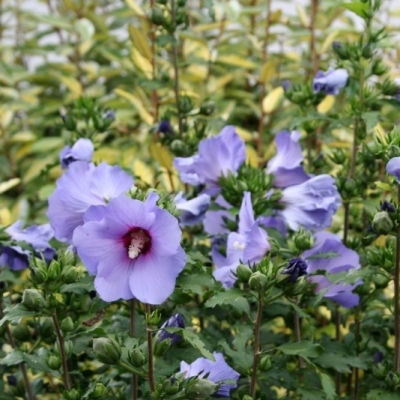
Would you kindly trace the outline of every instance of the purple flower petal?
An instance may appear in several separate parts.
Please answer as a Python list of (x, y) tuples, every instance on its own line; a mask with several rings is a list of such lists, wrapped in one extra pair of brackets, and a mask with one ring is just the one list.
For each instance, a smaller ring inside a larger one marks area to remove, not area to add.
[(94, 147), (92, 142), (88, 139), (81, 138), (77, 140), (77, 141), (72, 147), (68, 146), (64, 147), (60, 153), (60, 158), (61, 168), (66, 169), (72, 163), (76, 161), (81, 161), (90, 162), (94, 151)]
[(314, 79), (313, 86), (314, 93), (317, 93), (321, 91), (328, 95), (337, 95), (340, 89), (346, 85), (348, 78), (348, 72), (344, 69), (336, 69), (338, 70), (329, 69), (327, 72), (319, 71), (316, 75)]
[(388, 173), (389, 174), (393, 176), (400, 182), (400, 157), (395, 157), (391, 159), (390, 159), (386, 166), (386, 170)]
[(241, 207), (239, 211), (239, 223), (238, 232), (243, 235), (244, 234), (249, 231), (254, 223), (254, 213), (251, 200), (251, 193), (249, 192), (244, 192)]
[(267, 232), (263, 229), (259, 227), (255, 222), (246, 236), (246, 244), (243, 256), (243, 263), (257, 263), (261, 261), (261, 260), (270, 249), (271, 247), (268, 241), (268, 236)]

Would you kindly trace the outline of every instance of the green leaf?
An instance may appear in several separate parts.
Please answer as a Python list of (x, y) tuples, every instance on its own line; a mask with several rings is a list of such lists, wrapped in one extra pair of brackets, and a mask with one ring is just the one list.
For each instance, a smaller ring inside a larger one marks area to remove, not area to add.
[(285, 354), (290, 355), (299, 355), (307, 360), (309, 357), (313, 358), (317, 357), (321, 355), (323, 351), (322, 347), (318, 344), (308, 341), (301, 341), (299, 342), (291, 343), (287, 343), (282, 345), (277, 348)]
[(16, 365), (21, 363), (23, 361), (22, 354), (21, 352), (17, 350), (14, 350), (9, 353), (8, 353), (6, 357), (0, 359), (0, 364), (8, 366)]
[(311, 388), (299, 388), (298, 387), (297, 392), (301, 397), (302, 400), (320, 400), (324, 398), (324, 392), (319, 389)]
[(343, 373), (351, 371), (351, 367), (363, 369), (367, 368), (366, 364), (358, 357), (347, 357), (343, 354), (328, 353), (324, 353), (324, 354), (317, 358), (313, 360), (314, 363), (324, 368), (332, 368), (339, 372)]
[(176, 328), (168, 328), (168, 331), (175, 333), (181, 336), (183, 340), (187, 342), (195, 348), (200, 351), (201, 354), (205, 357), (212, 360), (215, 360), (213, 355), (210, 351), (205, 348), (205, 344), (203, 342), (195, 332), (184, 329)]
[(14, 323), (19, 323), (22, 318), (27, 317), (31, 317), (36, 316), (41, 314), (33, 311), (31, 311), (27, 310), (22, 304), (18, 304), (15, 306), (9, 306), (4, 309), (5, 315), (0, 321), (0, 326), (1, 326), (6, 322), (8, 321)]
[(46, 364), (45, 360), (46, 358), (41, 355), (34, 355), (23, 353), (21, 355), (23, 360), (25, 361), (28, 366), (29, 367), (37, 371), (50, 372), (52, 371), (50, 367)]
[(374, 389), (370, 391), (367, 393), (365, 400), (400, 400), (400, 394), (391, 392), (381, 389)]
[(67, 293), (69, 292), (79, 294), (85, 294), (89, 292), (94, 289), (94, 281), (92, 276), (86, 276), (78, 282), (75, 283), (62, 285), (60, 289), (61, 293)]
[(369, 13), (369, 6), (367, 3), (357, 2), (351, 2), (353, 3), (349, 3), (343, 4), (343, 7), (353, 12), (359, 16), (363, 18), (367, 17)]
[(250, 315), (250, 307), (248, 301), (243, 296), (244, 292), (239, 289), (230, 289), (223, 292), (219, 292), (214, 295), (210, 299), (206, 301), (205, 306), (207, 308), (213, 308), (218, 305), (228, 304), (240, 311)]
[(319, 376), (324, 393), (325, 392), (327, 400), (333, 400), (337, 398), (338, 397), (335, 391), (333, 380), (327, 375), (318, 371), (316, 371)]
[(205, 287), (209, 288), (214, 286), (214, 281), (212, 277), (208, 275), (202, 274), (191, 274), (189, 275), (185, 275), (178, 278), (177, 284), (185, 291), (189, 291), (196, 294), (200, 295), (204, 295), (204, 289)]

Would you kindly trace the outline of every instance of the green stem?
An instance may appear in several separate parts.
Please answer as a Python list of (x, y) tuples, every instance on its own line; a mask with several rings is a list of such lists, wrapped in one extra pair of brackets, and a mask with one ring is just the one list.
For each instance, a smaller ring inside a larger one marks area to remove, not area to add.
[(150, 303), (145, 305), (146, 311), (146, 328), (147, 334), (148, 356), (148, 379), (151, 393), (155, 392), (154, 370), (154, 366), (153, 345), (153, 339), (151, 326), (149, 322), (148, 322), (150, 318), (151, 314), (151, 307)]
[[(130, 303), (130, 335), (131, 337), (135, 337), (136, 325), (135, 317), (136, 305), (136, 300), (131, 298)], [(133, 400), (137, 400), (138, 388), (138, 377), (136, 373), (132, 373), (131, 381), (132, 399)]]
[(61, 331), (57, 315), (53, 313), (52, 317), (55, 328), (56, 333), (58, 340), (60, 349), (60, 353), (62, 362), (62, 368), (63, 372), (62, 376), (65, 389), (69, 391), (71, 389), (68, 370), (67, 359), (66, 353), (65, 350), (65, 343), (64, 338)]
[(118, 361), (117, 365), (121, 367), (134, 374), (136, 374), (142, 377), (146, 377), (146, 374), (142, 371), (138, 369), (137, 369), (130, 365), (126, 363), (125, 362), (120, 360), (121, 361)]
[[(395, 263), (394, 286), (394, 307), (395, 329), (395, 335), (394, 358), (394, 371), (399, 373), (400, 367), (400, 303), (399, 305), (400, 297), (400, 227), (398, 225), (396, 235), (396, 244)], [(397, 204), (399, 208), (400, 202), (400, 185), (397, 185)]]
[(255, 335), (253, 350), (253, 360), (251, 380), (250, 389), (250, 396), (256, 399), (255, 394), (256, 396), (256, 382), (258, 365), (260, 353), (260, 331), (262, 318), (263, 306), (263, 299), (261, 293), (259, 293), (258, 304), (257, 314), (255, 324), (255, 328), (254, 337)]

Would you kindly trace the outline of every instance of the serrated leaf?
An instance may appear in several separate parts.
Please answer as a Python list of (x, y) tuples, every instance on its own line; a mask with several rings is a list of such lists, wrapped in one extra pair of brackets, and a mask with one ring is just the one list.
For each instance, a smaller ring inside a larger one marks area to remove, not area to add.
[(400, 393), (395, 393), (382, 389), (372, 389), (374, 390), (370, 390), (366, 396), (365, 400), (400, 400)]
[(152, 54), (148, 41), (148, 39), (138, 28), (131, 24), (130, 23), (128, 27), (130, 38), (136, 50), (137, 49), (138, 50), (140, 54), (148, 60), (152, 59)]
[(263, 111), (267, 114), (268, 114), (274, 111), (280, 104), (284, 96), (284, 91), (283, 87), (278, 87), (274, 89), (263, 99), (262, 103)]
[(9, 306), (4, 309), (4, 313), (5, 313), (4, 317), (0, 320), (0, 326), (1, 326), (6, 322), (12, 322), (19, 323), (22, 318), (27, 317), (31, 317), (36, 316), (41, 314), (33, 311), (31, 311), (27, 310), (22, 304), (18, 304), (14, 306)]
[(287, 343), (282, 345), (276, 348), (285, 354), (290, 355), (298, 355), (304, 358), (308, 358), (309, 357), (313, 358), (317, 357), (321, 355), (323, 351), (322, 347), (319, 344), (308, 341), (303, 341), (291, 343)]
[(80, 281), (75, 283), (69, 284), (65, 284), (61, 286), (60, 291), (62, 293), (69, 293), (84, 294), (89, 292), (94, 289), (94, 283), (93, 276), (86, 276)]
[(183, 290), (192, 292), (201, 296), (204, 292), (204, 287), (208, 287), (214, 286), (214, 281), (211, 276), (207, 275), (193, 274), (189, 274), (191, 275), (186, 275), (178, 278), (177, 284), (179, 284), (183, 289)]
[(206, 301), (205, 306), (207, 308), (212, 308), (218, 305), (228, 304), (237, 309), (249, 315), (250, 313), (250, 307), (248, 302), (243, 296), (243, 291), (233, 288), (235, 289), (230, 289), (223, 292), (219, 292), (215, 294), (209, 299)]
[(338, 398), (338, 397), (335, 391), (335, 387), (332, 379), (326, 374), (316, 371), (319, 376), (324, 393), (325, 391), (326, 399), (329, 400), (334, 400)]
[(366, 364), (362, 360), (357, 357), (347, 357), (342, 354), (329, 353), (325, 353), (322, 355), (314, 359), (313, 362), (318, 365), (322, 366), (324, 368), (332, 368), (339, 372), (346, 373), (351, 371), (351, 367), (363, 369), (366, 369)]
[(203, 342), (195, 332), (184, 329), (176, 328), (168, 328), (168, 331), (175, 333), (181, 336), (183, 340), (187, 342), (195, 348), (200, 351), (201, 354), (205, 357), (211, 360), (215, 361), (215, 359), (213, 355), (210, 351), (205, 348), (205, 344)]

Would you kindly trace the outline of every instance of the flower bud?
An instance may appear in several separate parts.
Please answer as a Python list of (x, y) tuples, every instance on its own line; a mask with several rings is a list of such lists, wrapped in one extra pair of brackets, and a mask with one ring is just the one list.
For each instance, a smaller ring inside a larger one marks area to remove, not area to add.
[(387, 366), (385, 362), (381, 362), (383, 363), (374, 364), (372, 368), (372, 372), (375, 378), (376, 377), (378, 379), (384, 379), (387, 374), (387, 370), (388, 370)]
[(396, 374), (392, 372), (389, 372), (386, 377), (385, 380), (386, 385), (391, 389), (395, 389), (400, 382), (399, 376)]
[(20, 325), (22, 324), (15, 326), (12, 332), (13, 337), (19, 341), (23, 342), (28, 341), (30, 341), (31, 337), (31, 335), (29, 329), (26, 325)]
[(370, 44), (369, 43), (363, 47), (362, 52), (362, 57), (366, 59), (370, 59), (373, 55), (373, 50)]
[(71, 317), (68, 316), (68, 317), (61, 321), (61, 322), (60, 326), (62, 331), (66, 333), (69, 332), (71, 332), (74, 328), (74, 323)]
[(376, 288), (381, 289), (383, 289), (387, 287), (389, 283), (390, 280), (391, 279), (382, 274), (376, 274), (373, 278), (373, 283), (374, 283)]
[(216, 107), (215, 102), (211, 101), (207, 101), (202, 104), (200, 108), (199, 113), (203, 115), (210, 115), (214, 112)]
[(186, 146), (184, 142), (178, 139), (174, 140), (173, 140), (170, 146), (171, 151), (175, 154), (179, 155), (183, 154), (184, 150), (185, 150)]
[(265, 355), (265, 356), (261, 358), (259, 363), (259, 367), (261, 371), (268, 371), (272, 366), (271, 356), (269, 355)]
[(31, 268), (30, 270), (31, 274), (30, 278), (35, 284), (39, 284), (39, 285), (47, 281), (47, 275), (46, 271), (41, 268)]
[(297, 249), (301, 252), (311, 249), (314, 243), (314, 239), (313, 239), (312, 235), (304, 230), (299, 230), (301, 231), (296, 232), (293, 239), (295, 245)]
[(162, 25), (165, 23), (165, 19), (164, 14), (162, 9), (158, 7), (153, 7), (152, 9), (151, 16), (151, 20), (153, 24), (158, 25)]
[(387, 72), (388, 68), (382, 61), (378, 59), (377, 61), (376, 59), (372, 66), (371, 70), (372, 74), (379, 76), (384, 74)]
[(349, 59), (350, 55), (349, 48), (348, 50), (348, 45), (340, 43), (341, 42), (334, 41), (332, 44), (332, 48), (333, 50), (337, 55), (340, 59), (345, 60)]
[(396, 211), (396, 210), (395, 206), (391, 203), (385, 200), (385, 201), (382, 202), (381, 207), (381, 211), (386, 211), (390, 213), (392, 213)]
[(80, 400), (82, 397), (80, 393), (75, 389), (71, 389), (71, 390), (64, 392), (63, 395), (66, 400)]
[(299, 277), (307, 274), (307, 263), (301, 258), (294, 258), (289, 261), (287, 265), (281, 273), (284, 275), (289, 275), (288, 283), (289, 282), (296, 282)]
[(249, 285), (251, 289), (256, 290), (260, 290), (264, 289), (267, 285), (269, 280), (268, 280), (267, 276), (258, 271), (255, 271), (251, 276), (249, 280)]
[(240, 264), (237, 269), (236, 272), (237, 277), (240, 282), (247, 283), (249, 280), (252, 274), (252, 270), (248, 267), (242, 264)]
[(61, 272), (61, 268), (59, 262), (55, 260), (52, 260), (48, 268), (47, 274), (48, 280), (53, 281), (58, 280), (60, 276)]
[(154, 343), (154, 353), (157, 357), (161, 357), (163, 355), (168, 351), (171, 346), (171, 340), (172, 339), (168, 338), (162, 341), (158, 341)]
[(379, 234), (387, 235), (391, 232), (394, 226), (392, 221), (387, 211), (382, 211), (377, 213), (376, 213), (373, 219), (372, 224), (372, 229)]
[(178, 380), (174, 379), (168, 379), (164, 382), (163, 389), (167, 395), (171, 395), (169, 396), (176, 394), (180, 390), (180, 386)]
[(60, 357), (55, 355), (51, 355), (47, 360), (47, 365), (53, 370), (59, 370), (62, 364), (61, 358)]
[(158, 333), (158, 340), (159, 342), (167, 339), (170, 339), (170, 345), (173, 345), (181, 341), (182, 337), (178, 334), (169, 332), (164, 329), (169, 327), (174, 328), (185, 328), (185, 325), (183, 317), (179, 314), (177, 313), (170, 317), (161, 327), (159, 332)]
[(108, 392), (108, 390), (106, 386), (102, 383), (100, 382), (96, 382), (95, 387), (93, 391), (89, 396), (90, 399), (100, 399), (104, 397)]
[(46, 306), (46, 302), (42, 295), (38, 290), (34, 289), (25, 289), (22, 299), (22, 305), (24, 306), (29, 310), (36, 311), (40, 311)]
[(17, 386), (18, 382), (17, 378), (13, 375), (8, 375), (7, 378), (7, 382), (9, 386)]
[(218, 385), (211, 381), (207, 379), (198, 379), (186, 389), (185, 393), (189, 399), (198, 400), (202, 400), (206, 399), (210, 396), (216, 392)]
[(183, 96), (179, 98), (179, 109), (181, 113), (186, 114), (190, 112), (193, 108), (193, 102), (191, 98), (187, 96)]
[(70, 131), (74, 131), (76, 129), (77, 125), (76, 119), (73, 117), (71, 113), (66, 114), (60, 116), (63, 122), (66, 129)]
[(78, 280), (79, 274), (78, 269), (75, 267), (68, 267), (62, 271), (61, 275), (61, 279), (67, 284), (74, 283)]
[(121, 349), (118, 343), (114, 340), (110, 338), (106, 338), (102, 337), (103, 338), (93, 339), (93, 350), (97, 359), (101, 362), (105, 364), (116, 364), (120, 360), (121, 354)]
[(133, 367), (139, 368), (146, 364), (146, 358), (144, 354), (139, 348), (136, 348), (128, 352), (128, 359), (130, 363)]
[(389, 159), (395, 158), (400, 156), (400, 147), (395, 145), (391, 145), (389, 149), (387, 154)]

